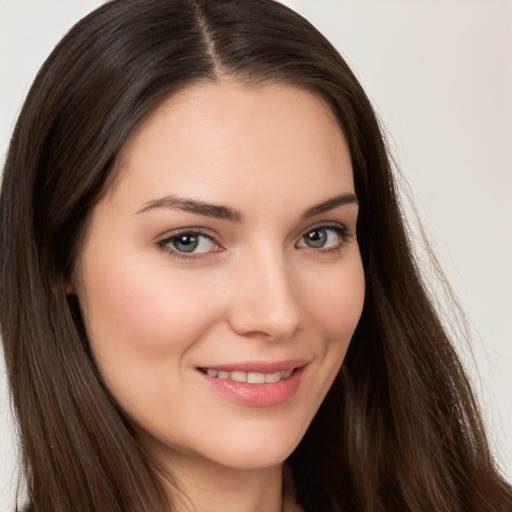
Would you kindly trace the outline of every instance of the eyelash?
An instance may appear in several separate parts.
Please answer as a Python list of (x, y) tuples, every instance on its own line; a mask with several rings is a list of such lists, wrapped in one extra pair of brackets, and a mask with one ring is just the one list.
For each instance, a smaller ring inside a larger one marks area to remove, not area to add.
[[(199, 229), (185, 229), (174, 233), (170, 236), (156, 242), (159, 249), (167, 253), (172, 257), (181, 260), (195, 260), (204, 258), (213, 253), (225, 250), (219, 245), (211, 235), (205, 233)], [(327, 225), (319, 225), (308, 228), (300, 237), (296, 245), (303, 240), (306, 235), (316, 230), (334, 231), (341, 241), (335, 247), (327, 248), (320, 247), (316, 248), (304, 246), (299, 249), (311, 249), (315, 254), (335, 255), (340, 254), (346, 241), (350, 238), (349, 229), (342, 225)], [(215, 245), (215, 250), (197, 253), (193, 252), (188, 253), (177, 250), (169, 246), (176, 240), (187, 235), (199, 238), (204, 238)]]
[[(184, 260), (194, 260), (202, 258), (214, 252), (221, 252), (223, 249), (214, 239), (211, 235), (205, 233), (198, 229), (183, 229), (172, 234), (172, 235), (160, 240), (156, 243), (159, 248), (170, 256), (177, 259)], [(206, 239), (215, 245), (215, 250), (199, 253), (192, 252), (188, 253), (177, 250), (171, 247), (172, 242), (187, 235), (199, 238), (200, 237)]]
[(311, 227), (304, 231), (299, 240), (302, 241), (306, 235), (315, 231), (323, 230), (328, 231), (332, 231), (339, 237), (340, 241), (335, 247), (326, 248), (322, 247), (316, 249), (312, 247), (301, 247), (301, 249), (311, 249), (317, 256), (326, 255), (340, 255), (343, 249), (345, 242), (347, 242), (350, 237), (350, 233), (347, 227), (340, 225), (334, 225), (329, 224), (325, 225), (319, 225)]

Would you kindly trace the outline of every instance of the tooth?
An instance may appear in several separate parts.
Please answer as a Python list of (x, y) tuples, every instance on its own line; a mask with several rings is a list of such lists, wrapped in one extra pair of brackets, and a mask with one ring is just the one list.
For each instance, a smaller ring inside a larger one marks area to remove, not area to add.
[(229, 378), (234, 381), (241, 382), (247, 382), (247, 373), (244, 371), (232, 371)]
[(238, 382), (245, 382), (253, 384), (272, 383), (276, 383), (283, 379), (288, 378), (293, 373), (293, 369), (278, 371), (274, 373), (262, 373), (256, 372), (234, 371), (231, 372), (207, 368), (205, 373), (212, 378), (229, 379)]
[(264, 382), (267, 383), (275, 383), (280, 381), (281, 379), (281, 372), (279, 371), (272, 374), (265, 374), (264, 377)]
[(264, 383), (266, 375), (262, 373), (253, 372), (249, 372), (247, 375), (247, 381), (248, 383), (257, 384)]

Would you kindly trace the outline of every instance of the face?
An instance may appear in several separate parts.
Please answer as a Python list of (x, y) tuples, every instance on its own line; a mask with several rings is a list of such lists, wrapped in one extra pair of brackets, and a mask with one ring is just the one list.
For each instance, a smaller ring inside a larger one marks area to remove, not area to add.
[(79, 299), (92, 352), (106, 384), (119, 406), (169, 454), (182, 459), (211, 462), (234, 469), (266, 467), (281, 463), (298, 444), (336, 376), (361, 313), (364, 295), (364, 277), (355, 231), (358, 207), (354, 192), (351, 162), (346, 142), (329, 108), (312, 93), (279, 84), (250, 89), (233, 82), (192, 85), (168, 99), (139, 127), (122, 153), (117, 181), (93, 211), (85, 244), (79, 259), (74, 287)]

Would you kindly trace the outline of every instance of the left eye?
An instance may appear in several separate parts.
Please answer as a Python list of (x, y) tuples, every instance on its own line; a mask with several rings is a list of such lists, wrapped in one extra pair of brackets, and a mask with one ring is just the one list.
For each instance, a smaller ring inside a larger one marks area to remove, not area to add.
[(217, 244), (209, 237), (200, 233), (191, 232), (177, 234), (162, 241), (158, 244), (162, 247), (170, 249), (175, 252), (182, 253), (196, 253), (194, 254), (212, 252), (216, 250)]
[(330, 227), (325, 226), (311, 229), (303, 235), (297, 245), (299, 247), (305, 247), (315, 249), (328, 249), (340, 247), (344, 240), (346, 239), (347, 235), (344, 229), (336, 226)]

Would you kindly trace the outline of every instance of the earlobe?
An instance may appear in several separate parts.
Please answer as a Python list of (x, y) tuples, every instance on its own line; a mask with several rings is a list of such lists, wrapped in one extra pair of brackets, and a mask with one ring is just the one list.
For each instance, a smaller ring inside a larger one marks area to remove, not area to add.
[(76, 287), (74, 281), (71, 277), (64, 279), (64, 283), (66, 292), (66, 296), (76, 296)]
[(63, 275), (63, 283), (65, 290), (66, 296), (77, 296), (78, 291), (80, 282), (78, 274), (74, 268), (70, 272)]

